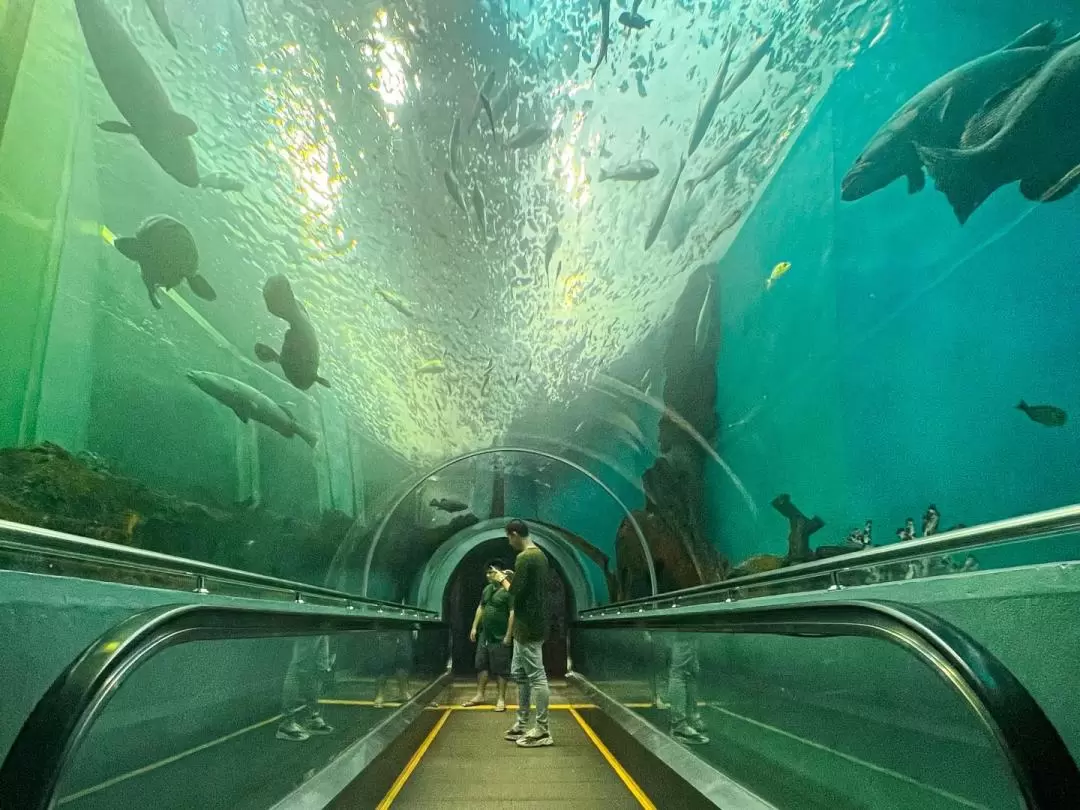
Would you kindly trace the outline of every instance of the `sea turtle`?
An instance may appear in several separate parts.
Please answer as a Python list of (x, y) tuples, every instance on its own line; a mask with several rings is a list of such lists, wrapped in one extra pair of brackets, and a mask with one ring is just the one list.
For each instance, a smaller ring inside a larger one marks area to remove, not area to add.
[(126, 257), (139, 264), (142, 278), (154, 307), (160, 309), (161, 305), (157, 295), (157, 288), (173, 289), (186, 279), (193, 292), (201, 298), (211, 301), (216, 299), (216, 293), (209, 283), (198, 272), (198, 250), (191, 232), (179, 221), (167, 215), (158, 215), (146, 219), (137, 229), (134, 237), (119, 237), (114, 240), (114, 247)]

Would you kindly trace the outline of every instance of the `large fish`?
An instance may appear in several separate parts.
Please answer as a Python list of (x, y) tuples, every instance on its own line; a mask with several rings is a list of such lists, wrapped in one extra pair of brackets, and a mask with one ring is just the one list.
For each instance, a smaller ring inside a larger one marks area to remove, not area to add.
[(611, 0), (600, 0), (601, 24), (600, 45), (598, 58), (591, 75), (594, 76), (599, 68), (606, 58), (610, 42), (610, 22)]
[(1053, 45), (1058, 30), (1053, 23), (1045, 22), (1034, 27), (1001, 49), (973, 60), (945, 74), (924, 88), (896, 111), (871, 139), (842, 180), (840, 197), (847, 202), (857, 200), (883, 188), (902, 177), (907, 177), (909, 194), (924, 189), (925, 181), (922, 162), (915, 148), (916, 143), (929, 148), (956, 148), (967, 122), (989, 100), (1039, 68), (1067, 43)]
[(232, 410), (242, 422), (255, 421), (263, 424), (287, 438), (299, 436), (314, 449), (319, 439), (315, 433), (299, 424), (290, 411), (256, 389), (238, 380), (214, 372), (192, 370), (187, 372), (188, 379), (204, 392)]
[(918, 153), (940, 190), (947, 196), (961, 225), (998, 188), (1019, 180), (1021, 193), (1029, 200), (1048, 202), (1061, 199), (1073, 191), (1080, 182), (1080, 86), (1080, 41), (1057, 54), (1029, 81), (1023, 81), (1013, 90), (991, 101), (981, 116), (971, 119), (961, 139), (961, 144), (978, 144), (958, 150), (917, 146)]
[(776, 33), (775, 30), (758, 40), (751, 52), (725, 87), (720, 99), (721, 102), (731, 97), (734, 93), (750, 76), (758, 64), (770, 51)]
[(692, 131), (688, 153), (688, 157), (692, 156), (706, 134), (720, 102), (730, 65), (735, 43), (734, 31), (728, 33), (729, 44), (727, 48), (711, 90), (699, 112)]
[(135, 135), (144, 148), (164, 170), (181, 183), (192, 188), (199, 186), (198, 164), (189, 138), (197, 132), (197, 126), (191, 119), (174, 111), (164, 88), (150, 66), (121, 25), (102, 0), (75, 0), (76, 9), (90, 54), (104, 86), (123, 118), (123, 122), (111, 121), (100, 125), (104, 131)]
[(623, 164), (609, 170), (601, 168), (598, 178), (598, 182), (604, 182), (610, 180), (628, 182), (640, 182), (648, 180), (658, 175), (659, 169), (653, 161), (646, 159), (642, 159)]
[(263, 289), (264, 300), (270, 313), (286, 321), (290, 325), (285, 335), (280, 353), (264, 343), (257, 343), (254, 350), (257, 356), (263, 363), (279, 363), (286, 377), (296, 388), (307, 391), (315, 382), (327, 388), (330, 384), (318, 374), (320, 355), (318, 338), (304, 305), (296, 299), (288, 279), (283, 275), (276, 275), (267, 280)]
[(508, 150), (513, 150), (527, 148), (535, 145), (547, 140), (551, 134), (551, 130), (548, 125), (535, 124), (520, 129), (514, 136), (508, 139), (505, 145)]
[(761, 130), (761, 126), (753, 130), (733, 139), (726, 144), (698, 177), (689, 179), (686, 183), (687, 195), (692, 194), (695, 188), (702, 183), (706, 182), (734, 161), (757, 136)]
[(655, 241), (659, 234), (668, 213), (673, 198), (686, 164), (686, 157), (682, 155), (676, 174), (671, 183), (651, 224), (647, 234), (644, 249), (647, 251)]
[(164, 0), (146, 0), (151, 15), (157, 24), (161, 32), (174, 48), (178, 48), (178, 43), (174, 32), (166, 9)]

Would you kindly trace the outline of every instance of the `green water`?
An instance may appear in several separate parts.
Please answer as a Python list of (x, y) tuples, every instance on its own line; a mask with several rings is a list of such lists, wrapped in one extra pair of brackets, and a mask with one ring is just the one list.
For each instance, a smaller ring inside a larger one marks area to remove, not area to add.
[[(564, 526), (605, 556), (624, 596), (641, 589), (644, 570), (615, 538), (628, 510), (647, 510), (664, 525), (647, 538), (673, 588), (716, 577), (761, 553), (786, 562), (788, 522), (769, 505), (779, 493), (826, 524), (809, 545), (838, 545), (870, 519), (878, 546), (935, 503), (944, 530), (1071, 503), (1075, 498), (1075, 312), (1071, 228), (1075, 199), (1029, 203), (1008, 183), (961, 225), (932, 178), (914, 195), (903, 178), (858, 200), (842, 200), (843, 178), (879, 126), (930, 82), (1047, 20), (1060, 21), (1059, 43), (1080, 25), (1075, 10), (1055, 0), (1015, 7), (878, 0), (760, 0), (642, 5), (648, 28), (625, 28), (613, 4), (607, 60), (597, 69), (602, 15), (590, 2), (309, 3), (225, 0), (178, 0), (167, 5), (178, 47), (171, 47), (142, 0), (82, 0), (77, 4), (9, 0), (0, 9), (5, 64), (0, 91), (12, 94), (0, 148), (0, 483), (0, 517), (297, 579), (323, 582), (350, 524), (357, 524), (337, 572), (361, 569), (368, 536), (397, 497), (441, 462), (497, 445), (533, 448), (576, 462), (593, 477), (546, 456), (512, 453), (455, 464), (422, 484), (389, 521), (379, 595), (402, 599), (425, 558), (460, 525), (431, 499), (461, 500), (477, 518), (515, 514)], [(160, 81), (172, 107), (198, 125), (190, 139), (204, 187), (190, 188), (172, 178), (136, 138), (97, 124), (121, 119), (83, 28), (106, 13)], [(153, 308), (136, 266), (108, 241), (163, 213), (188, 227), (216, 300), (203, 300), (183, 281)], [(280, 351), (287, 324), (267, 311), (262, 286), (283, 273), (319, 338), (321, 384), (301, 391), (253, 351), (258, 342)], [(187, 379), (190, 370), (226, 375), (270, 398), (278, 425), (247, 421)], [(712, 84), (730, 54), (725, 96), (686, 168), (654, 245), (644, 246)], [(1040, 153), (1061, 176), (1069, 141), (1034, 127), (1034, 144), (1009, 158), (1018, 165)], [(655, 162), (657, 176), (638, 182), (600, 181), (600, 174), (637, 159)], [(983, 567), (1073, 555), (1069, 538), (1047, 553), (982, 557)], [(744, 150), (712, 178), (692, 184), (732, 140), (751, 133)], [(1066, 425), (1048, 425), (1014, 408), (1020, 399), (1065, 410)], [(506, 145), (534, 124), (550, 131), (526, 149)], [(489, 70), (493, 121), (477, 103)], [(645, 474), (659, 459), (676, 471), (658, 483)], [(448, 194), (444, 173), (454, 170), (465, 211)], [(689, 495), (681, 506), (656, 498), (655, 487)], [(455, 119), (461, 122), (457, 157), (449, 155)], [(935, 574), (958, 569), (959, 559), (937, 564)]]

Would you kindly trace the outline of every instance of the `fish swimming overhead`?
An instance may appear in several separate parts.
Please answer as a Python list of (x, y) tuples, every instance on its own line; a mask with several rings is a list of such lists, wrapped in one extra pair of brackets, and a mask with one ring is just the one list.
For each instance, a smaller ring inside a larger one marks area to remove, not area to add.
[(711, 179), (720, 171), (732, 163), (759, 134), (763, 127), (758, 127), (753, 130), (729, 141), (698, 177), (686, 181), (687, 195), (691, 195), (697, 186)]
[(467, 208), (461, 191), (459, 182), (452, 170), (445, 170), (443, 173), (445, 183), (448, 191), (451, 197), (461, 210), (467, 214)]
[(482, 106), (482, 98), (490, 98), (496, 79), (496, 71), (493, 69), (489, 71), (480, 87), (471, 112), (464, 125), (466, 134), (470, 134), (479, 116)]
[(626, 163), (610, 170), (601, 169), (598, 178), (598, 182), (603, 182), (609, 180), (629, 182), (641, 182), (651, 179), (659, 174), (659, 169), (653, 161), (646, 159)]
[(482, 192), (479, 186), (474, 184), (471, 193), (472, 204), (477, 217), (477, 220), (481, 235), (486, 237), (487, 232), (486, 213), (486, 202)]
[(1002, 48), (963, 64), (929, 84), (898, 109), (868, 142), (841, 182), (841, 198), (846, 201), (855, 201), (883, 188), (902, 177), (907, 177), (909, 195), (922, 190), (926, 184), (922, 161), (914, 144), (929, 148), (956, 148), (968, 122), (989, 100), (1029, 76), (1043, 65), (1067, 43), (1053, 44), (1058, 31), (1052, 23), (1041, 23)]
[(418, 375), (431, 375), (444, 373), (446, 369), (445, 365), (441, 359), (432, 359), (425, 362), (415, 370)]
[(407, 317), (411, 318), (415, 317), (413, 311), (407, 303), (394, 293), (382, 288), (376, 288), (375, 291), (383, 300), (399, 312)]
[(645, 19), (642, 15), (632, 12), (623, 11), (618, 18), (619, 23), (625, 27), (634, 30), (643, 30), (651, 25), (652, 20)]
[(592, 76), (594, 77), (597, 71), (606, 58), (610, 42), (610, 22), (611, 0), (600, 0), (601, 22), (600, 47), (597, 61), (592, 70)]
[(679, 165), (676, 173), (649, 228), (646, 238), (644, 249), (647, 251), (655, 241), (659, 234), (667, 215), (687, 161), (686, 156), (681, 156)]
[(186, 375), (198, 388), (233, 411), (242, 422), (253, 420), (265, 425), (286, 438), (299, 436), (314, 449), (319, 441), (316, 434), (298, 423), (290, 411), (256, 389), (238, 380), (214, 372), (190, 370)]
[(787, 261), (781, 261), (772, 270), (766, 282), (766, 289), (771, 290), (777, 280), (787, 273), (791, 268), (791, 263)]
[(268, 311), (289, 324), (289, 328), (286, 332), (280, 354), (264, 343), (256, 343), (255, 353), (263, 363), (280, 363), (286, 378), (297, 388), (306, 391), (315, 383), (329, 388), (329, 382), (318, 374), (320, 355), (318, 339), (305, 307), (295, 297), (288, 279), (285, 275), (276, 275), (267, 280), (263, 289), (263, 295)]
[(169, 42), (174, 48), (178, 48), (178, 43), (169, 18), (165, 5), (165, 0), (146, 0), (150, 12), (162, 33)]
[(105, 131), (134, 135), (143, 147), (166, 172), (183, 185), (194, 188), (199, 186), (199, 172), (194, 150), (188, 138), (197, 132), (197, 127), (191, 119), (175, 111), (164, 88), (148, 63), (117, 19), (109, 10), (104, 0), (74, 0), (77, 14), (92, 59), (105, 88), (124, 120), (105, 122), (98, 126)]
[(458, 500), (444, 497), (439, 499), (431, 499), (429, 506), (448, 513), (455, 513), (465, 511), (470, 508), (468, 504)]
[(715, 307), (715, 283), (710, 279), (698, 318), (695, 325), (694, 342), (695, 353), (700, 354), (706, 346), (712, 322), (712, 314)]
[(548, 270), (551, 260), (562, 241), (558, 227), (554, 226), (545, 241), (544, 250), (544, 262), (545, 272)]
[(917, 146), (918, 153), (939, 189), (947, 196), (961, 225), (998, 188), (1019, 180), (1021, 193), (1027, 200), (1045, 202), (1060, 200), (1080, 185), (1080, 126), (1076, 112), (1080, 107), (1080, 44), (1080, 39), (1052, 57), (1034, 77), (990, 100), (982, 112), (969, 121), (961, 138), (961, 150)]
[(481, 93), (480, 99), (484, 110), (490, 125), (492, 137), (497, 143), (498, 138), (495, 125), (495, 119), (492, 110), (491, 104), (487, 96)]
[(534, 124), (521, 129), (512, 137), (506, 143), (506, 148), (510, 150), (522, 149), (527, 148), (546, 141), (551, 136), (551, 129), (548, 125), (538, 124)]
[(455, 116), (451, 132), (449, 143), (449, 160), (451, 168), (450, 171), (456, 175), (460, 173), (461, 169), (460, 146), (460, 139), (461, 121), (460, 116)]
[(228, 192), (242, 192), (245, 188), (245, 184), (240, 180), (224, 172), (213, 172), (200, 178), (200, 185), (204, 188), (211, 188)]
[(736, 39), (733, 31), (728, 31), (728, 38), (729, 43), (710, 92), (700, 110), (694, 124), (687, 156), (691, 156), (700, 144), (707, 132), (722, 98), (723, 89), (728, 73)]
[(769, 54), (776, 34), (775, 29), (768, 34), (762, 37), (754, 46), (750, 53), (725, 87), (720, 100), (724, 101), (733, 95), (736, 90), (748, 79), (762, 59)]
[(1063, 409), (1050, 405), (1041, 405), (1031, 406), (1022, 399), (1016, 407), (1023, 412), (1033, 421), (1048, 427), (1061, 427), (1065, 425), (1067, 420), (1067, 414)]
[(216, 299), (216, 293), (209, 283), (198, 272), (199, 255), (192, 233), (181, 223), (165, 214), (147, 218), (139, 227), (133, 237), (115, 237), (111, 243), (125, 257), (139, 264), (143, 282), (147, 289), (152, 305), (157, 309), (162, 308), (157, 292), (158, 288), (172, 289), (186, 280), (194, 293), (205, 300), (212, 301)]

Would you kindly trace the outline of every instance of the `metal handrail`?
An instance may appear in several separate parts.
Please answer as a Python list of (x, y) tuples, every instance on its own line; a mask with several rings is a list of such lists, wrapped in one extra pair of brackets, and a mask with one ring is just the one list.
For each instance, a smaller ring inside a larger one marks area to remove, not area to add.
[(34, 526), (0, 520), (0, 552), (5, 550), (34, 555), (48, 555), (104, 565), (118, 565), (130, 567), (143, 574), (161, 574), (191, 579), (196, 593), (209, 593), (208, 585), (218, 582), (236, 589), (254, 591), (247, 596), (262, 596), (264, 591), (280, 592), (294, 601), (302, 602), (311, 597), (329, 601), (350, 609), (368, 605), (396, 611), (403, 611), (409, 615), (437, 617), (434, 612), (320, 586), (293, 581), (133, 547), (124, 546)]
[(723, 597), (740, 588), (768, 583), (777, 584), (817, 576), (825, 576), (890, 563), (906, 562), (932, 555), (942, 555), (1021, 540), (1058, 535), (1080, 530), (1080, 505), (1074, 505), (945, 532), (927, 538), (893, 543), (885, 546), (873, 547), (827, 558), (669, 592), (660, 595), (643, 597), (582, 611), (580, 615), (607, 614), (623, 609), (669, 603), (673, 600), (714, 594)]
[(847, 601), (786, 606), (753, 607), (717, 605), (579, 620), (575, 628), (612, 630), (618, 628), (813, 637), (851, 636), (876, 638), (901, 647), (925, 664), (962, 697), (1000, 747), (1027, 807), (1033, 810), (1056, 810), (1080, 807), (1080, 771), (1058, 731), (1029, 692), (1004, 664), (967, 634), (928, 611), (908, 605), (883, 601)]
[(445, 627), (444, 623), (426, 618), (409, 619), (396, 616), (348, 615), (271, 608), (255, 609), (201, 605), (174, 605), (141, 612), (116, 625), (91, 644), (56, 679), (24, 723), (0, 769), (0, 807), (22, 810), (48, 810), (54, 804), (54, 793), (60, 779), (94, 721), (125, 679), (145, 661), (173, 646), (197, 641), (323, 635), (366, 630), (411, 628), (415, 625)]

